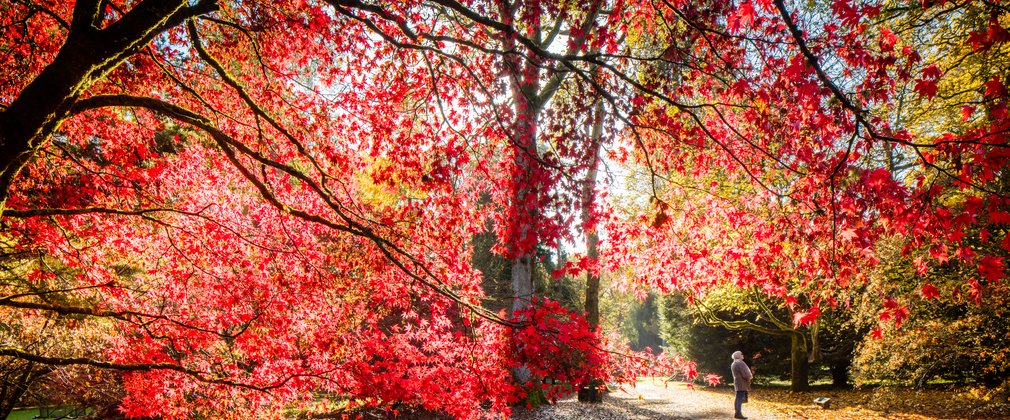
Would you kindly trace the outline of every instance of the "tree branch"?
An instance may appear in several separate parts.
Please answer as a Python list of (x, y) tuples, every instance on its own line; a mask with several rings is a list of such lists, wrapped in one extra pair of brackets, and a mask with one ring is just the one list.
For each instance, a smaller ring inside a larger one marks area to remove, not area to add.
[(150, 371), (165, 370), (178, 372), (189, 376), (201, 382), (238, 387), (267, 393), (283, 386), (292, 379), (300, 375), (292, 375), (271, 385), (263, 386), (258, 386), (226, 379), (204, 372), (171, 363), (122, 363), (105, 361), (84, 357), (50, 357), (27, 352), (21, 349), (12, 347), (0, 347), (0, 356), (6, 356), (51, 366), (70, 366), (81, 365), (126, 372)]
[[(251, 149), (217, 128), (206, 118), (187, 109), (154, 98), (125, 95), (100, 95), (79, 101), (72, 110), (78, 112), (103, 107), (139, 107), (151, 110), (194, 126), (209, 134), (215, 141), (235, 168), (256, 188), (264, 200), (281, 212), (315, 224), (367, 239), (374, 244), (387, 260), (409, 277), (441, 295), (469, 309), (482, 318), (504, 326), (513, 327), (517, 325), (477, 305), (470, 303), (454, 292), (435, 282), (439, 279), (427, 266), (405, 250), (377, 233), (371, 228), (351, 218), (334, 199), (311, 178), (294, 168), (270, 159)], [(291, 176), (304, 183), (337, 214), (342, 223), (292, 207), (280, 201), (263, 182), (238, 160), (237, 151), (261, 164)], [(405, 259), (420, 270), (420, 274), (411, 269), (401, 258)]]

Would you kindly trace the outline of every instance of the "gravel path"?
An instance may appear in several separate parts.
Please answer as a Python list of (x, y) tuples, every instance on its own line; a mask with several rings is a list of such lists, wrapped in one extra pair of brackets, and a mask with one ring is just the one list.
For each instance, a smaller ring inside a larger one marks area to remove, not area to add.
[[(512, 417), (517, 420), (567, 419), (733, 419), (733, 394), (729, 389), (724, 392), (714, 392), (688, 389), (683, 383), (670, 383), (665, 389), (662, 382), (657, 380), (643, 380), (638, 382), (635, 388), (614, 391), (605, 396), (603, 404), (584, 404), (577, 401), (574, 395), (551, 406), (542, 406), (532, 410), (521, 409), (516, 411)], [(752, 419), (776, 419), (785, 417), (769, 407), (764, 407), (752, 398), (750, 403), (744, 405), (744, 415)]]

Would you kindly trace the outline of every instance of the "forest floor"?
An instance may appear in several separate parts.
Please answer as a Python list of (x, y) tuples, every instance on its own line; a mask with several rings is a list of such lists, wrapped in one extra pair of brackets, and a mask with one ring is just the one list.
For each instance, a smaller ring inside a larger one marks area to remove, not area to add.
[[(1010, 402), (1006, 397), (994, 398), (978, 391), (958, 389), (929, 389), (919, 390), (904, 388), (881, 387), (847, 390), (817, 389), (806, 392), (791, 392), (785, 388), (755, 388), (743, 410), (744, 415), (751, 419), (946, 419), (1010, 418)], [(519, 420), (559, 419), (730, 419), (733, 415), (733, 390), (728, 387), (710, 388), (702, 387), (688, 388), (686, 384), (670, 382), (666, 387), (660, 379), (645, 379), (639, 381), (634, 388), (629, 387), (609, 393), (602, 404), (579, 404), (573, 396), (559, 401), (556, 405), (539, 407), (533, 410), (517, 409), (513, 418)], [(812, 402), (817, 397), (831, 397), (830, 409), (823, 409)]]

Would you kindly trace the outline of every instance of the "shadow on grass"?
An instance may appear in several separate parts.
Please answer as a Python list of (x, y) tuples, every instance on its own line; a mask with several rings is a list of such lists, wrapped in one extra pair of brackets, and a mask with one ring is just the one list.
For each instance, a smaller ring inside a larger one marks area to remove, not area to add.
[[(981, 392), (967, 388), (937, 387), (920, 389), (892, 386), (882, 386), (862, 387), (857, 389), (826, 386), (816, 386), (807, 391), (793, 392), (786, 386), (755, 387), (751, 395), (752, 400), (770, 403), (781, 411), (806, 414), (819, 417), (830, 417), (830, 413), (873, 412), (882, 417), (897, 415), (916, 415), (933, 418), (1010, 418), (1010, 401), (1005, 394), (997, 394)], [(830, 408), (824, 409), (815, 404), (813, 400), (820, 397), (830, 398)], [(705, 389), (709, 392), (731, 395), (732, 388)]]

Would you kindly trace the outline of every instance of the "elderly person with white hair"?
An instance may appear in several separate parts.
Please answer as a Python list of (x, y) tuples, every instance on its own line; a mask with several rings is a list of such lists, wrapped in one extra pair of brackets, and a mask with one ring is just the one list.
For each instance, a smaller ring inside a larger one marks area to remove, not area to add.
[(742, 351), (737, 351), (732, 354), (733, 361), (731, 367), (733, 377), (734, 387), (736, 392), (735, 405), (735, 413), (734, 418), (739, 419), (747, 419), (742, 414), (741, 410), (743, 403), (747, 402), (748, 398), (748, 393), (751, 389), (752, 374), (748, 366), (744, 361), (744, 357)]

